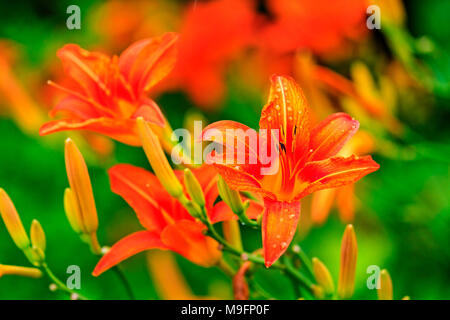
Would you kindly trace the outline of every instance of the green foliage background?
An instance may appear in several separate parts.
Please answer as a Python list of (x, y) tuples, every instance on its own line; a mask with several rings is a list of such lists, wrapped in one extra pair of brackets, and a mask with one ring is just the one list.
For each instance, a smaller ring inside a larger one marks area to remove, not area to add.
[[(359, 250), (355, 298), (376, 299), (376, 292), (366, 289), (366, 267), (374, 264), (388, 269), (393, 280), (395, 299), (408, 295), (414, 299), (450, 299), (450, 182), (449, 178), (450, 132), (448, 124), (450, 117), (450, 105), (448, 99), (437, 96), (428, 104), (431, 114), (425, 123), (410, 121), (411, 115), (406, 114), (405, 119), (421, 138), (410, 138), (410, 144), (419, 152), (415, 160), (391, 160), (375, 154), (374, 159), (381, 164), (381, 169), (360, 182), (359, 197), (364, 206), (357, 214), (355, 223)], [(46, 233), (48, 244), (47, 254), (49, 264), (58, 276), (65, 279), (67, 265), (78, 264), (82, 271), (82, 292), (92, 298), (119, 299), (127, 297), (115, 274), (109, 272), (96, 279), (90, 275), (97, 261), (70, 228), (63, 211), (63, 191), (68, 184), (64, 164), (64, 140), (71, 132), (43, 138), (24, 135), (10, 119), (0, 118), (0, 186), (9, 192), (28, 230), (33, 217), (40, 221)], [(88, 47), (96, 42), (96, 35), (82, 23), (82, 30), (68, 31), (65, 24), (67, 16), (65, 11), (71, 1), (3, 1), (0, 5), (0, 38), (12, 39), (21, 44), (30, 68), (38, 69), (45, 56), (55, 56), (55, 50), (67, 42), (75, 42)], [(103, 245), (110, 245), (125, 235), (140, 229), (134, 214), (122, 199), (110, 191), (107, 170), (112, 164), (125, 162), (149, 168), (142, 150), (116, 143), (115, 159), (100, 161), (92, 155), (87, 155), (100, 220), (99, 239)], [(407, 1), (408, 27), (414, 36), (426, 35), (442, 46), (444, 53), (450, 50), (448, 19), (449, 1)], [(309, 256), (317, 256), (329, 267), (333, 277), (337, 280), (341, 239), (344, 227), (334, 212), (325, 225), (314, 229), (300, 243)], [(177, 255), (177, 260), (194, 292), (199, 295), (232, 296), (228, 278), (219, 269), (206, 269), (196, 266)], [(240, 91), (232, 89), (221, 111), (205, 115), (212, 121), (218, 119), (234, 119), (255, 127), (259, 116), (263, 96), (242, 95)], [(7, 276), (0, 278), (0, 299), (42, 299), (67, 298), (65, 294), (49, 292), (47, 278), (34, 279)], [(157, 299), (158, 295), (148, 272), (143, 254), (122, 263), (138, 299)], [(194, 105), (182, 93), (171, 93), (160, 97), (159, 102), (173, 127), (181, 127), (182, 115)], [(263, 288), (277, 298), (293, 298), (293, 289), (285, 278), (276, 272), (260, 271), (257, 276)], [(0, 222), (0, 264), (29, 265), (24, 256), (14, 244)], [(447, 54), (434, 60), (445, 80), (450, 78), (450, 61)], [(246, 243), (251, 247), (259, 246), (260, 235), (251, 231)], [(83, 13), (90, 10), (93, 1), (78, 1)]]

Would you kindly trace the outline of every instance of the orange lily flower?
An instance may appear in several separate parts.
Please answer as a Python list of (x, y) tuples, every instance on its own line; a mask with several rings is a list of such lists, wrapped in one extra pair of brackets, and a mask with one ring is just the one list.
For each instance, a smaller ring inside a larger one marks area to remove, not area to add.
[(0, 113), (3, 113), (3, 107), (6, 107), (8, 112), (20, 128), (29, 133), (34, 134), (43, 120), (43, 114), (39, 106), (28, 93), (26, 88), (16, 75), (15, 71), (17, 64), (13, 57), (17, 57), (19, 54), (15, 44), (9, 41), (0, 40)]
[(367, 0), (337, 0), (333, 1), (321, 0), (304, 0), (300, 1), (282, 0), (268, 0), (268, 7), (274, 17), (273, 22), (268, 23), (261, 33), (264, 44), (270, 49), (276, 52), (283, 53), (292, 52), (302, 48), (306, 48), (311, 50), (317, 54), (341, 54), (344, 49), (348, 49), (346, 45), (353, 40), (359, 39), (366, 33), (367, 29), (365, 24), (366, 14), (365, 12), (368, 5)]
[[(334, 203), (336, 204), (341, 221), (346, 222), (351, 222), (354, 217), (356, 203), (355, 186), (353, 183), (339, 188), (321, 190), (317, 192), (312, 196), (311, 213), (311, 218), (314, 223), (321, 224), (325, 222), (329, 215)], [(353, 154), (360, 156), (374, 151), (374, 138), (368, 133), (364, 131), (359, 131), (344, 147), (339, 153), (340, 156), (349, 156)]]
[(187, 10), (180, 29), (180, 47), (179, 58), (174, 73), (177, 80), (177, 84), (187, 91), (189, 95), (200, 107), (211, 108), (223, 98), (226, 89), (224, 84), (225, 66), (246, 48), (253, 38), (254, 26), (256, 15), (251, 1), (231, 0), (217, 0), (206, 3), (196, 3)]
[[(309, 107), (300, 88), (291, 77), (273, 76), (268, 102), (263, 109), (260, 120), (260, 129), (279, 130), (279, 169), (274, 175), (262, 175), (260, 170), (263, 165), (260, 160), (253, 164), (224, 164), (217, 162), (213, 165), (223, 177), (231, 188), (259, 193), (264, 197), (264, 209), (262, 224), (262, 232), (265, 263), (267, 267), (273, 264), (285, 251), (292, 240), (297, 226), (300, 214), (300, 199), (315, 191), (347, 185), (378, 169), (379, 165), (369, 156), (359, 157), (353, 155), (349, 157), (335, 156), (347, 141), (358, 129), (359, 123), (346, 114), (338, 113), (331, 115), (314, 127), (310, 124)], [(247, 126), (233, 121), (220, 121), (210, 125), (204, 129), (204, 138), (208, 139), (205, 132), (210, 129), (216, 129), (226, 137), (226, 129), (232, 128), (249, 129)], [(225, 155), (230, 145), (227, 140), (224, 150)], [(268, 143), (259, 139), (259, 147)], [(246, 150), (252, 150), (247, 143)], [(236, 154), (239, 149), (231, 150)]]
[(132, 145), (140, 145), (140, 141), (135, 120), (139, 117), (143, 117), (147, 121), (162, 127), (166, 126), (166, 121), (159, 108), (153, 100), (147, 97), (147, 92), (151, 89), (171, 71), (175, 62), (176, 52), (177, 35), (173, 33), (167, 33), (160, 37), (144, 39), (133, 44), (120, 55), (111, 58), (99, 52), (89, 52), (74, 44), (69, 44), (60, 49), (57, 54), (62, 61), (65, 71), (74, 83), (71, 88), (63, 87), (51, 82), (51, 84), (67, 94), (51, 112), (51, 116), (61, 113), (65, 115), (65, 119), (47, 122), (40, 128), (40, 134), (44, 135), (65, 130), (87, 130), (103, 134), (124, 143)]
[[(126, 164), (119, 164), (109, 170), (112, 190), (124, 198), (135, 211), (142, 226), (148, 230), (134, 233), (120, 240), (104, 255), (95, 268), (93, 275), (97, 276), (129, 257), (145, 250), (154, 249), (167, 249), (179, 253), (194, 263), (204, 266), (211, 266), (218, 262), (221, 256), (218, 243), (204, 234), (206, 227), (200, 222), (194, 219), (182, 205), (165, 190), (155, 175), (141, 168)], [(211, 222), (215, 223), (226, 220), (236, 219), (236, 217), (223, 202), (213, 205), (219, 193), (216, 186), (217, 178), (217, 172), (207, 165), (200, 168), (192, 170), (199, 182), (205, 195), (205, 205)], [(248, 210), (250, 217), (255, 218), (261, 213), (262, 209), (260, 205), (253, 203)], [(183, 178), (183, 170), (174, 171), (181, 182)]]

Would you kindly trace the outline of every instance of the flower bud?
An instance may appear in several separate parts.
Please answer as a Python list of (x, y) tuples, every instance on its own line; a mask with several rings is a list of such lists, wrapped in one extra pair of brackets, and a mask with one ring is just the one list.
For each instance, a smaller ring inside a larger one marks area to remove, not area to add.
[(96, 232), (98, 227), (98, 217), (90, 179), (87, 167), (83, 157), (81, 153), (73, 141), (69, 137), (65, 144), (65, 155), (66, 167), (69, 183), (75, 199), (79, 207), (84, 228), (83, 232), (89, 234)]
[(315, 284), (311, 285), (311, 290), (315, 298), (319, 299), (323, 299), (325, 297), (324, 290), (320, 285), (316, 285)]
[(393, 289), (391, 277), (386, 269), (382, 269), (380, 273), (380, 277), (379, 282), (380, 280), (380, 286), (378, 290), (377, 288), (378, 298), (380, 300), (393, 300)]
[(65, 144), (65, 154), (66, 168), (70, 186), (70, 189), (66, 189), (64, 197), (64, 204), (67, 217), (73, 229), (77, 232), (81, 232), (81, 239), (89, 244), (93, 253), (96, 254), (101, 254), (101, 248), (98, 242), (96, 233), (98, 226), (98, 217), (91, 183), (88, 171), (87, 166), (81, 153), (73, 141), (69, 137)]
[(41, 225), (35, 218), (32, 222), (30, 233), (31, 242), (33, 250), (35, 250), (41, 261), (43, 261), (45, 257), (46, 241), (46, 239), (45, 234)]
[(204, 207), (205, 205), (205, 199), (203, 191), (199, 182), (190, 169), (185, 169), (184, 172), (184, 183), (188, 192), (188, 193), (193, 201), (197, 203), (199, 206)]
[(42, 273), (39, 269), (35, 268), (24, 267), (7, 265), (1, 265), (0, 263), (0, 278), (4, 275), (15, 275), (34, 278), (40, 278), (42, 275)]
[(224, 179), (220, 176), (219, 177), (217, 184), (219, 193), (222, 199), (231, 209), (235, 214), (241, 214), (245, 209), (240, 196), (239, 192), (230, 188), (226, 183)]
[(237, 220), (229, 220), (227, 221), (223, 221), (222, 226), (223, 233), (225, 240), (231, 244), (233, 248), (237, 249), (241, 252), (243, 250), (239, 224)]
[(30, 241), (21, 221), (20, 217), (17, 212), (13, 203), (6, 192), (0, 187), (0, 213), (2, 217), (8, 231), (11, 237), (19, 249), (24, 250), (30, 247)]
[(66, 188), (64, 195), (64, 207), (67, 218), (73, 230), (78, 234), (82, 233), (86, 233), (83, 223), (81, 213), (78, 205), (77, 200), (73, 192), (70, 188)]
[(179, 198), (183, 193), (183, 189), (181, 184), (178, 180), (166, 157), (165, 156), (160, 143), (157, 137), (142, 117), (138, 117), (137, 123), (141, 141), (145, 153), (156, 175), (161, 183), (172, 197)]
[(312, 261), (313, 267), (313, 271), (315, 278), (317, 282), (323, 289), (325, 294), (328, 295), (332, 294), (334, 291), (334, 285), (333, 280), (329, 271), (323, 263), (317, 258), (313, 258)]
[(353, 226), (350, 223), (346, 228), (343, 237), (341, 247), (341, 257), (339, 278), (338, 287), (338, 294), (340, 298), (344, 299), (349, 298), (353, 295), (354, 289), (355, 274), (356, 270), (357, 252), (357, 244), (356, 237)]

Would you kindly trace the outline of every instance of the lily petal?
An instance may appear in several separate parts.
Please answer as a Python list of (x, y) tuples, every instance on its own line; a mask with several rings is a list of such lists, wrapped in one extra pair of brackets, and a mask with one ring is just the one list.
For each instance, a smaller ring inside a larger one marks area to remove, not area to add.
[(128, 236), (120, 240), (115, 244), (111, 248), (100, 260), (97, 264), (93, 272), (93, 276), (97, 276), (126, 259), (143, 251), (156, 248), (161, 249), (167, 249), (160, 239), (159, 234), (151, 231), (139, 231)]
[(213, 164), (213, 165), (231, 188), (237, 190), (242, 191), (246, 191), (258, 193), (271, 198), (275, 198), (274, 194), (261, 188), (261, 185), (259, 181), (251, 175), (241, 170), (224, 165), (218, 164)]
[(302, 170), (298, 173), (297, 180), (296, 191), (298, 194), (295, 199), (297, 200), (313, 192), (324, 189), (339, 187), (355, 182), (366, 175), (379, 169), (379, 166), (370, 156), (358, 157), (354, 155), (346, 158), (342, 157), (336, 157), (318, 161), (308, 162)]
[(135, 90), (137, 98), (150, 89), (167, 75), (174, 68), (177, 53), (176, 44), (178, 39), (178, 35), (174, 33), (167, 33), (160, 37), (146, 39), (136, 42), (123, 52), (119, 59), (119, 68), (121, 72), (130, 83)]
[(57, 51), (57, 55), (61, 60), (66, 74), (70, 75), (70, 77), (76, 81), (78, 85), (84, 89), (88, 96), (99, 97), (99, 88), (106, 92), (107, 90), (106, 86), (102, 79), (99, 76), (100, 72), (105, 70), (110, 61), (109, 57), (99, 52), (91, 52), (83, 49), (75, 44), (68, 44)]
[(130, 118), (135, 119), (139, 117), (143, 117), (147, 121), (155, 124), (162, 127), (166, 126), (166, 120), (159, 107), (153, 100), (148, 98), (141, 99), (141, 105)]
[(99, 117), (100, 116), (96, 109), (91, 106), (92, 105), (75, 97), (71, 96), (67, 96), (60, 101), (50, 112), (50, 116), (53, 117), (59, 113), (65, 113), (70, 117), (74, 116), (77, 118), (85, 120), (86, 119)]
[(324, 223), (329, 215), (331, 209), (333, 204), (336, 197), (336, 188), (331, 188), (333, 189), (329, 189), (321, 190), (316, 192), (312, 195), (311, 210), (311, 220), (315, 223), (320, 225)]
[(127, 119), (115, 119), (104, 117), (94, 118), (86, 120), (66, 119), (50, 121), (41, 126), (39, 133), (42, 136), (60, 131), (71, 130), (86, 130), (102, 134), (129, 145), (137, 146), (141, 145), (137, 129), (136, 121)]
[(292, 78), (274, 75), (271, 79), (271, 87), (267, 106), (263, 108), (259, 124), (261, 129), (271, 129), (280, 130), (280, 141), (284, 146), (287, 153), (295, 155), (295, 162), (304, 158), (308, 149), (310, 125), (310, 119), (307, 102), (302, 90)]
[[(224, 159), (227, 163), (227, 165), (239, 165), (247, 172), (257, 177), (259, 174), (261, 165), (258, 153), (258, 147), (259, 135), (257, 131), (245, 125), (238, 122), (226, 120), (222, 120), (213, 123), (204, 128), (202, 132), (202, 140), (215, 142), (221, 144), (224, 148), (223, 152), (225, 155)], [(216, 138), (220, 135), (220, 139)]]
[(161, 239), (166, 246), (172, 250), (180, 254), (189, 260), (197, 264), (208, 267), (214, 265), (221, 258), (221, 252), (218, 248), (218, 243), (210, 237), (205, 236), (203, 232), (205, 228), (202, 224), (188, 220), (179, 220), (165, 228), (165, 229), (161, 235)]
[(336, 113), (329, 116), (321, 122), (312, 130), (309, 145), (311, 153), (309, 159), (316, 161), (325, 159), (336, 155), (342, 148), (347, 141), (355, 134), (359, 127), (359, 123), (348, 115), (344, 113)]
[(141, 168), (126, 164), (120, 164), (110, 168), (108, 172), (112, 191), (122, 197), (135, 211), (142, 226), (150, 231), (161, 232), (167, 226), (167, 222), (161, 212), (164, 208), (169, 208), (171, 205), (170, 195), (163, 189), (158, 180), (153, 174), (146, 170)]
[(266, 267), (270, 267), (286, 250), (291, 242), (296, 231), (300, 215), (301, 207), (300, 202), (287, 202), (275, 201), (268, 199), (264, 199), (265, 208), (262, 223), (262, 230), (264, 254), (265, 263)]

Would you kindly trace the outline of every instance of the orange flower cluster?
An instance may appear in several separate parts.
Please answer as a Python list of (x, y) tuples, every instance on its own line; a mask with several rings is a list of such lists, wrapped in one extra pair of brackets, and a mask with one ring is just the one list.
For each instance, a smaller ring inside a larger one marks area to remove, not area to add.
[(52, 83), (51, 84), (68, 94), (52, 111), (51, 116), (61, 112), (66, 118), (49, 122), (42, 126), (40, 130), (41, 135), (67, 130), (87, 130), (100, 133), (127, 144), (134, 145), (139, 145), (137, 134), (136, 119), (141, 116), (148, 121), (162, 127), (167, 124), (159, 108), (154, 101), (147, 97), (147, 92), (166, 76), (170, 72), (174, 65), (176, 57), (176, 45), (178, 36), (172, 33), (168, 33), (160, 37), (142, 40), (133, 44), (118, 57), (109, 57), (101, 53), (87, 51), (76, 45), (70, 44), (65, 46), (58, 51), (58, 57), (62, 60), (65, 72), (72, 81), (72, 86), (68, 88)]

